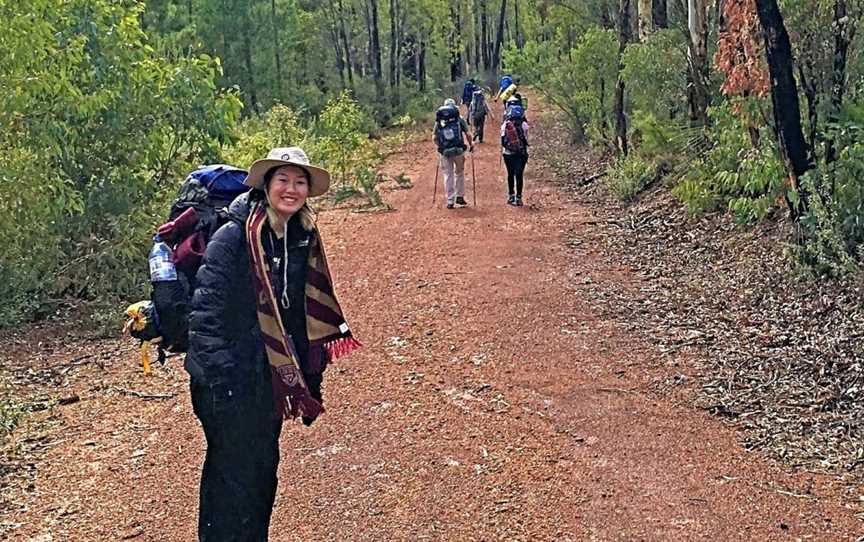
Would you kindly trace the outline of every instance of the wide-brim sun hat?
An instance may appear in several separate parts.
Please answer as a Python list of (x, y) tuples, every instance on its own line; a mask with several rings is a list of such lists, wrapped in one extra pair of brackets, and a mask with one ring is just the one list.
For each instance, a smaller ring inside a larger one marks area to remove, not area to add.
[(264, 179), (267, 172), (274, 167), (287, 166), (296, 166), (308, 172), (310, 185), (308, 196), (313, 197), (322, 195), (328, 191), (330, 183), (330, 172), (320, 167), (311, 165), (305, 151), (298, 147), (283, 147), (270, 150), (266, 158), (254, 162), (250, 168), (244, 183), (255, 189), (263, 189)]

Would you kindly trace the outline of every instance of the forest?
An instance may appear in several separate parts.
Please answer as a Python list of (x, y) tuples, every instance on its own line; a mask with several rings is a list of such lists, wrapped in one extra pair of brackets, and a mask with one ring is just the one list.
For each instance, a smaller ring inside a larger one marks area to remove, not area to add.
[[(124, 307), (152, 296), (147, 254), (188, 173), (205, 164), (229, 164), (245, 169), (276, 147), (299, 146), (332, 176), (329, 193), (312, 200), (316, 228), (328, 249), (328, 299), (338, 299), (362, 349), (326, 369), (327, 414), (312, 427), (284, 424), (273, 540), (862, 540), (862, 322), (864, 318), (864, 72), (861, 0), (0, 0), (0, 475), (0, 538), (26, 540), (192, 540), (205, 440), (190, 398), (190, 380), (178, 350), (141, 369), (161, 338), (133, 340), (122, 332)], [(445, 208), (440, 159), (431, 138), (435, 112), (450, 97), (459, 103), (469, 78), (485, 90), (490, 109), (486, 138), (464, 155), (465, 200)], [(504, 75), (512, 75), (524, 99), (525, 206), (505, 205), (505, 105), (493, 100)]]
[(0, 172), (0, 316), (4, 325), (44, 316), (73, 301), (115, 302), (140, 290), (142, 243), (184, 175), (193, 165), (211, 162), (248, 163), (271, 144), (305, 140), (315, 156), (338, 170), (346, 190), (374, 191), (380, 147), (373, 142), (384, 132), (424, 121), (444, 96), (457, 95), (465, 78), (474, 77), (491, 87), (505, 70), (537, 91), (566, 117), (573, 140), (613, 157), (605, 182), (625, 200), (661, 179), (693, 214), (725, 210), (747, 225), (782, 213), (797, 229), (790, 255), (818, 274), (845, 274), (858, 268), (862, 235), (862, 65), (858, 55), (861, 3), (850, 0), (641, 0), (637, 1), (517, 0), (430, 1), (420, 0), (293, 0), (5, 1), (0, 6), (6, 30), (0, 40), (0, 89), (3, 97)]

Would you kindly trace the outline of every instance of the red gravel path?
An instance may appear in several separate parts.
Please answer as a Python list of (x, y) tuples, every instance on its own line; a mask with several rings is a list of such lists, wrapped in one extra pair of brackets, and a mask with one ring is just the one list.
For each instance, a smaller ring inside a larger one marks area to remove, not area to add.
[[(598, 319), (577, 285), (588, 277), (629, 286), (627, 271), (608, 267), (598, 256), (574, 258), (565, 245), (565, 233), (590, 220), (591, 210), (568, 203), (541, 164), (529, 162), (525, 209), (508, 207), (495, 144), (484, 143), (475, 155), (479, 206), (450, 211), (443, 208), (440, 183), (436, 207), (430, 206), (434, 170), (431, 143), (413, 143), (388, 162), (389, 173), (407, 172), (415, 187), (385, 194), (393, 213), (326, 212), (320, 219), (342, 302), (354, 330), (368, 346), (328, 370), (325, 391), (328, 413), (311, 428), (287, 424), (282, 439), (281, 483), (271, 533), (273, 541), (418, 541), (851, 540), (863, 530), (829, 478), (790, 472), (740, 448), (734, 431), (676, 398), (653, 393), (651, 384), (666, 371), (650, 347), (631, 338), (624, 329)], [(95, 351), (110, 350), (103, 369), (91, 364), (67, 372), (44, 391), (57, 397), (78, 392), (82, 401), (34, 415), (15, 437), (39, 452), (26, 480), (15, 474), (5, 488), (0, 538), (33, 542), (118, 540), (193, 541), (198, 479), (205, 444), (189, 403), (185, 376), (177, 359), (151, 379), (140, 375), (128, 344), (108, 342), (81, 346)], [(44, 366), (74, 357), (58, 338), (10, 349), (8, 364)], [(121, 390), (177, 394), (168, 400), (145, 401)], [(535, 142), (545, 137), (542, 123), (531, 131)]]

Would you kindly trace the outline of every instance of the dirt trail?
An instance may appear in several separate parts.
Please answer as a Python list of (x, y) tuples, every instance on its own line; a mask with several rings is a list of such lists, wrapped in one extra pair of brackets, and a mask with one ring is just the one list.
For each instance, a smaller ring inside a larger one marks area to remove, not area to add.
[[(336, 211), (322, 214), (321, 223), (342, 304), (365, 348), (327, 370), (325, 394), (328, 413), (310, 429), (288, 423), (282, 437), (281, 481), (270, 538), (275, 541), (417, 541), (852, 540), (862, 528), (827, 477), (791, 473), (741, 449), (733, 432), (709, 416), (652, 391), (651, 380), (664, 371), (651, 348), (630, 338), (625, 330), (598, 318), (575, 286), (588, 279), (628, 283), (628, 273), (583, 250), (575, 257), (565, 243), (568, 231), (578, 235), (592, 212), (567, 202), (541, 163), (528, 162), (525, 208), (508, 207), (496, 145), (488, 141), (475, 152), (478, 207), (444, 210), (441, 183), (435, 208), (430, 205), (435, 166), (430, 142), (414, 143), (388, 162), (389, 173), (408, 173), (415, 187), (386, 194), (394, 212), (373, 214)], [(110, 351), (101, 364), (84, 364), (62, 373), (55, 366), (74, 358), (59, 338), (48, 338), (37, 346), (11, 343), (8, 362), (15, 367), (36, 366), (56, 377), (55, 396), (77, 393), (82, 401), (41, 412), (39, 433), (25, 426), (17, 438), (39, 454), (22, 486), (7, 487), (0, 537), (30, 542), (119, 540), (186, 541), (194, 539), (198, 477), (204, 449), (202, 433), (191, 412), (184, 374), (177, 360), (148, 380), (133, 367), (134, 351), (119, 341), (90, 345), (88, 352)], [(532, 126), (532, 140), (543, 141), (543, 122)], [(174, 395), (146, 400), (129, 392)]]

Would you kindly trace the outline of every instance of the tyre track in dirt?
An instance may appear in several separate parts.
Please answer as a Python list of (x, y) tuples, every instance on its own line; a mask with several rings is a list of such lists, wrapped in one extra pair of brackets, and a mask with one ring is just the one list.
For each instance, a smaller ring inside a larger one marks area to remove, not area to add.
[[(324, 394), (328, 413), (310, 428), (287, 423), (283, 432), (279, 491), (270, 534), (273, 541), (410, 541), (853, 540), (859, 524), (826, 477), (788, 472), (739, 447), (735, 433), (716, 420), (653, 391), (652, 381), (663, 372), (651, 347), (632, 338), (614, 322), (599, 320), (577, 286), (586, 279), (628, 285), (628, 270), (610, 265), (588, 250), (572, 251), (564, 241), (591, 222), (591, 210), (568, 202), (543, 164), (528, 162), (525, 209), (504, 205), (506, 194), (495, 143), (480, 144), (475, 155), (479, 206), (444, 210), (440, 186), (435, 208), (430, 205), (435, 166), (430, 142), (414, 143), (387, 161), (388, 174), (407, 173), (415, 187), (385, 194), (393, 213), (326, 212), (320, 220), (341, 301), (354, 330), (367, 347), (327, 369)], [(191, 412), (184, 374), (176, 362), (149, 380), (133, 367), (134, 350), (128, 347), (100, 368), (88, 367), (67, 377), (66, 387), (82, 396), (80, 403), (50, 409), (42, 418), (48, 438), (64, 439), (41, 453), (32, 488), (10, 500), (3, 517), (9, 539), (42, 542), (66, 540), (193, 540), (195, 529), (198, 478), (204, 450), (203, 436)], [(177, 393), (168, 400), (149, 401), (117, 392), (117, 388)], [(532, 126), (532, 140), (542, 143), (545, 125)], [(13, 356), (17, 365), (34, 353), (22, 350)], [(67, 355), (57, 343), (46, 357)], [(532, 98), (532, 117), (538, 117), (539, 100)]]

